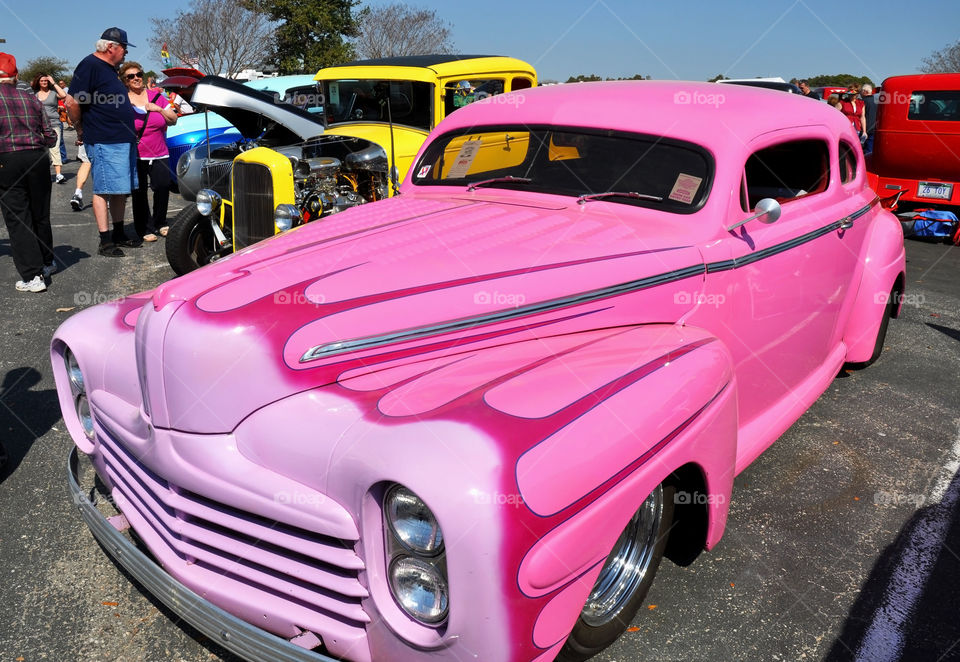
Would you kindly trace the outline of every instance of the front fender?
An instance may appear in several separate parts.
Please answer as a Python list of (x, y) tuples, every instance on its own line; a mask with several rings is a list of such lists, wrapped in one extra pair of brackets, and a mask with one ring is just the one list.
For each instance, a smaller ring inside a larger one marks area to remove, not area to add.
[[(881, 323), (891, 296), (899, 283), (898, 294), (902, 294), (905, 260), (904, 239), (901, 225), (894, 215), (887, 211), (879, 211), (870, 227), (861, 254), (866, 257), (853, 307), (845, 329), (843, 339), (847, 348), (846, 361), (852, 363), (866, 362), (871, 358)], [(900, 303), (896, 304), (893, 316), (899, 315)]]

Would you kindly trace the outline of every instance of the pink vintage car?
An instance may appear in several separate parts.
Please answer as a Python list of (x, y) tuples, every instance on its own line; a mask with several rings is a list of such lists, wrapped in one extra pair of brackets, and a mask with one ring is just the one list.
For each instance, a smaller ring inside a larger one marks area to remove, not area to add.
[[(901, 226), (868, 189), (859, 142), (848, 121), (831, 107), (781, 93), (736, 86), (649, 81), (554, 86), (495, 97), (458, 110), (434, 130), (396, 198), (365, 205), (293, 230), (148, 292), (85, 310), (63, 323), (52, 341), (52, 359), (65, 423), (78, 449), (89, 458), (121, 513), (107, 520), (90, 504), (77, 481), (78, 456), (72, 455), (70, 482), (84, 518), (108, 551), (155, 596), (213, 640), (251, 660), (479, 661), (583, 660), (608, 646), (635, 618), (663, 555), (683, 564), (716, 545), (724, 530), (733, 478), (784, 432), (826, 389), (843, 365), (877, 360), (905, 282)], [(149, 557), (120, 533), (129, 526), (146, 546)]]

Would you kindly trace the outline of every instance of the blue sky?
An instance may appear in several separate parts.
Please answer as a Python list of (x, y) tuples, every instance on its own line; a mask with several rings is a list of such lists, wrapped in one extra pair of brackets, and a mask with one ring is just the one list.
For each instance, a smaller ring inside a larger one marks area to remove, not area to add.
[[(828, 73), (867, 75), (877, 84), (889, 75), (915, 73), (923, 57), (960, 38), (960, 2), (949, 0), (846, 2), (815, 0), (749, 0), (733, 3), (693, 0), (684, 3), (625, 0), (556, 0), (552, 2), (413, 0), (407, 4), (434, 9), (453, 26), (454, 44), (459, 52), (512, 55), (534, 64), (541, 78), (565, 80), (570, 75), (630, 76), (639, 73), (655, 78), (705, 80), (721, 72), (728, 77), (781, 76), (786, 79)], [(151, 16), (172, 17), (178, 8), (188, 8), (188, 0), (169, 0), (163, 3), (109, 0), (54, 2), (39, 0), (0, 0), (0, 50), (13, 53), (21, 64), (41, 55), (63, 58), (73, 66), (90, 51), (104, 28), (117, 25), (127, 30), (131, 41), (139, 46), (129, 56), (149, 68), (160, 69), (159, 54), (147, 48)]]

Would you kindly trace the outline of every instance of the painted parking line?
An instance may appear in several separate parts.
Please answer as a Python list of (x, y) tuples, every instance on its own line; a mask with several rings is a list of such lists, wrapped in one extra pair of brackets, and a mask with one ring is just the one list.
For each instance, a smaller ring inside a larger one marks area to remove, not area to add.
[(960, 432), (957, 437), (944, 462), (928, 501), (932, 505), (923, 511), (915, 526), (886, 587), (882, 601), (865, 633), (856, 656), (856, 662), (895, 662), (899, 660), (904, 646), (905, 628), (909, 623), (942, 549), (960, 494)]

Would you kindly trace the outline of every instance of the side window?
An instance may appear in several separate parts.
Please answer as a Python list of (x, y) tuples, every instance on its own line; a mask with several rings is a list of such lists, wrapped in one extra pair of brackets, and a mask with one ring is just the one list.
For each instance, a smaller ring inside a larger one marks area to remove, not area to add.
[(857, 160), (856, 151), (845, 141), (839, 142), (839, 156), (840, 178), (841, 183), (845, 184), (851, 182), (856, 178), (857, 168)]
[(782, 143), (761, 149), (751, 155), (746, 162), (745, 171), (749, 209), (753, 209), (759, 200), (765, 198), (773, 198), (782, 203), (821, 192), (826, 190), (829, 180), (829, 165), (827, 144), (820, 140), (797, 140)]
[(512, 79), (511, 84), (511, 91), (514, 91), (531, 88), (532, 86), (532, 80), (528, 78), (524, 77), (517, 77)]
[(447, 84), (444, 91), (445, 103), (445, 115), (448, 115), (457, 109), (479, 100), (499, 94), (504, 93), (504, 79), (463, 79), (455, 83)]

